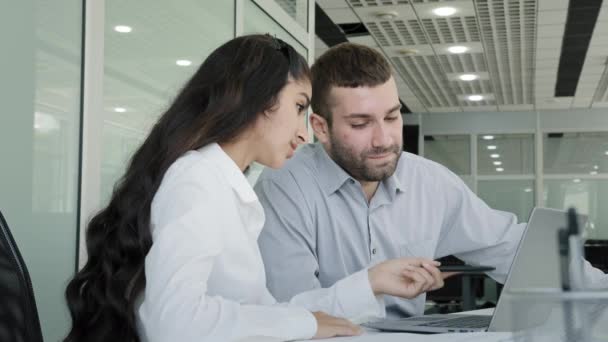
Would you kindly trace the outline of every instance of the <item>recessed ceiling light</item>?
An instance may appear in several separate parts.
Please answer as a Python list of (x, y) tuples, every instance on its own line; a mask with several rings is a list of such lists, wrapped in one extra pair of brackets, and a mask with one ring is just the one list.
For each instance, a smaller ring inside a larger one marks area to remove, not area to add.
[(470, 95), (466, 98), (470, 101), (474, 101), (475, 102), (483, 100), (483, 96), (479, 95)]
[(596, 171), (592, 171), (591, 170), (590, 175), (596, 175), (599, 173)]
[(484, 135), (483, 138), (485, 140), (493, 140), (494, 138), (494, 136), (492, 135)]
[(599, 168), (599, 166), (598, 165), (594, 165), (593, 168), (594, 170), (598, 170)]
[(608, 155), (608, 151), (605, 151), (605, 155)]
[(453, 7), (440, 7), (433, 10), (432, 11), (435, 15), (444, 17), (445, 16), (450, 16), (456, 13), (457, 10)]
[(115, 111), (113, 112), (122, 113), (126, 112), (126, 108), (122, 107), (115, 107), (113, 110)]
[(395, 18), (399, 15), (398, 12), (394, 11), (384, 11), (376, 13), (376, 17), (377, 17), (383, 20), (390, 20)]
[(497, 148), (497, 146), (495, 145), (488, 145), (487, 148), (489, 150), (496, 150)]
[(176, 63), (176, 65), (181, 66), (189, 66), (193, 63), (189, 60), (177, 60)]
[(132, 31), (132, 28), (130, 26), (122, 25), (118, 25), (114, 27), (114, 30), (117, 32), (124, 33), (128, 33)]
[(419, 53), (419, 50), (410, 48), (402, 48), (404, 49), (399, 49), (397, 52), (401, 55), (406, 56), (410, 56), (415, 55)]
[(474, 74), (463, 74), (459, 76), (459, 79), (463, 81), (472, 81), (478, 79), (478, 76)]
[(492, 163), (496, 166), (498, 166), (502, 165), (502, 162), (501, 161), (495, 161)]
[(501, 156), (498, 154), (491, 154), (490, 157), (496, 159), (494, 158), (498, 158)]
[(464, 46), (452, 46), (447, 49), (450, 53), (459, 54), (463, 53), (469, 50), (469, 48)]
[(527, 192), (532, 192), (532, 189), (530, 188), (525, 188), (524, 191)]
[(497, 170), (495, 171), (499, 172), (503, 172), (504, 170), (504, 168), (500, 167), (495, 169)]
[(572, 180), (574, 181), (572, 182), (576, 183), (580, 183), (581, 181), (581, 180), (577, 178)]

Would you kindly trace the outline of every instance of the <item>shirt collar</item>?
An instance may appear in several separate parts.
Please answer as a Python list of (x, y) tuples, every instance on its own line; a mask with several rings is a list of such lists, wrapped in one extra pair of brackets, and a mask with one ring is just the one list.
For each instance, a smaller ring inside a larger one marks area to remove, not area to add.
[[(347, 180), (356, 181), (330, 157), (324, 147), (319, 143), (315, 143), (313, 148), (317, 149), (316, 158), (316, 162), (319, 172), (319, 180), (323, 186), (326, 195), (330, 195), (337, 191)], [(397, 191), (403, 191), (404, 188), (398, 178), (401, 170), (404, 166), (404, 158), (400, 157), (395, 173), (388, 178), (383, 182), (389, 193), (392, 201)]]
[(326, 150), (320, 143), (316, 143), (313, 148), (317, 150), (315, 154), (316, 163), (319, 171), (319, 180), (322, 185), (326, 195), (331, 195), (341, 187), (349, 179), (355, 180), (346, 172), (328, 155)]
[(197, 150), (200, 152), (207, 155), (216, 162), (216, 165), (229, 184), (234, 190), (242, 201), (246, 203), (257, 202), (258, 198), (243, 172), (240, 169), (231, 157), (216, 143), (211, 143)]

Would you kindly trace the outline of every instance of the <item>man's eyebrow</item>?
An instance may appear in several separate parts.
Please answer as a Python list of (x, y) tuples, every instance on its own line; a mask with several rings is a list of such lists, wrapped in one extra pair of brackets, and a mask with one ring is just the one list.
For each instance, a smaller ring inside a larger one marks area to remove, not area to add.
[(402, 105), (400, 103), (398, 104), (397, 104), (388, 110), (386, 113), (387, 114), (393, 113), (393, 112), (401, 109)]
[(361, 113), (351, 113), (346, 116), (346, 118), (368, 118), (373, 116), (371, 114)]
[[(351, 113), (346, 116), (346, 118), (368, 118), (373, 116), (372, 114), (364, 113)], [(386, 112), (387, 115), (392, 113), (396, 111), (401, 109), (402, 105), (401, 104), (397, 104), (388, 110)]]

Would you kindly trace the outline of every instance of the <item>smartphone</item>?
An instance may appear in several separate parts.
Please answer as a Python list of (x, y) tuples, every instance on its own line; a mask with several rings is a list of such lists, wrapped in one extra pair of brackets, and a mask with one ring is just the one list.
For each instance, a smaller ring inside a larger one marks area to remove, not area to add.
[(482, 266), (462, 265), (442, 265), (438, 267), (441, 272), (448, 272), (471, 273), (482, 273), (490, 271), (495, 270), (495, 267), (489, 266)]

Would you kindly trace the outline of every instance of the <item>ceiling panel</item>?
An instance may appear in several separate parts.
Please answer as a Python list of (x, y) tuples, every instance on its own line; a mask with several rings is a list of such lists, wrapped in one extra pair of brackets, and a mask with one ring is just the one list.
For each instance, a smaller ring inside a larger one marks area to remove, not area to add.
[[(608, 73), (607, 69), (608, 47), (608, 0), (602, 4), (580, 75), (575, 96), (554, 97), (565, 27), (569, 10), (569, 0), (335, 0), (319, 1), (321, 8), (343, 8), (344, 3), (352, 9), (357, 21), (363, 23), (370, 33), (369, 37), (346, 37), (351, 41), (379, 48), (390, 61), (403, 83), (399, 89), (401, 98), (413, 112), (475, 111), (517, 111), (604, 107), (608, 100)], [(432, 12), (439, 7), (452, 7), (456, 10), (454, 14), (442, 17)], [(456, 45), (466, 46), (468, 50), (460, 54), (451, 53), (446, 49)], [(471, 81), (461, 81), (458, 76), (466, 73), (476, 74), (478, 78)], [(483, 95), (483, 100), (469, 101), (468, 95)], [(587, 6), (579, 3), (576, 8)]]

